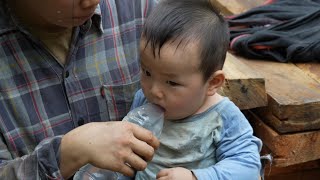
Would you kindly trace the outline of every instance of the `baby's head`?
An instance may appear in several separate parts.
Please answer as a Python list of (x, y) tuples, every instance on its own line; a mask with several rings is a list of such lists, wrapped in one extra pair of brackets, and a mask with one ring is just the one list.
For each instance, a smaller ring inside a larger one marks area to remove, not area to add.
[(221, 71), (224, 63), (229, 42), (229, 32), (227, 23), (211, 4), (209, 0), (162, 0), (155, 8), (148, 18), (145, 24), (140, 46), (142, 75), (141, 73), (141, 83), (144, 93), (149, 101), (158, 104), (166, 109), (166, 117), (170, 119), (179, 119), (184, 118), (198, 112), (207, 101), (208, 96), (214, 95), (218, 88), (222, 86), (225, 77)]

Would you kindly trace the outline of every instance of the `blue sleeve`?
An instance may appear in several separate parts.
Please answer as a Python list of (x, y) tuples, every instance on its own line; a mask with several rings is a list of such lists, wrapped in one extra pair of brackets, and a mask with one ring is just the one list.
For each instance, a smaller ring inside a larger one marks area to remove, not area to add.
[(262, 145), (261, 140), (253, 136), (253, 131), (248, 121), (237, 107), (231, 109), (231, 113), (228, 109), (228, 113), (222, 113), (227, 114), (224, 118), (222, 131), (221, 134), (221, 140), (217, 143), (217, 147), (216, 152), (217, 163), (209, 168), (192, 170), (198, 180), (255, 180), (259, 179), (261, 165), (259, 152), (260, 152)]
[(136, 93), (134, 97), (134, 98), (133, 102), (131, 106), (131, 110), (135, 108), (139, 107), (147, 102), (147, 101), (143, 93), (142, 89), (139, 89)]

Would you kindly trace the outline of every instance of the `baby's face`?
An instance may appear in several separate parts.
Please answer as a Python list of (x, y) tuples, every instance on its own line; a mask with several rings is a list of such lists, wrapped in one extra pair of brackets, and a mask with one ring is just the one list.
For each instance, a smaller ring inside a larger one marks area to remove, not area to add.
[(32, 14), (34, 21), (41, 21), (49, 25), (54, 25), (62, 27), (72, 27), (81, 25), (92, 16), (100, 0), (23, 0), (33, 9), (29, 9)]
[(197, 44), (195, 43), (190, 43), (186, 46), (181, 44), (177, 49), (177, 43), (166, 43), (161, 49), (160, 58), (156, 50), (156, 57), (153, 56), (153, 53), (149, 45), (145, 49), (145, 42), (143, 38), (140, 43), (141, 65), (141, 85), (144, 93), (148, 101), (159, 105), (165, 109), (165, 118), (169, 120), (176, 120), (184, 118), (197, 113), (204, 104), (207, 97), (207, 89), (208, 85), (207, 82), (203, 82), (203, 74), (199, 70), (199, 62), (200, 62)]

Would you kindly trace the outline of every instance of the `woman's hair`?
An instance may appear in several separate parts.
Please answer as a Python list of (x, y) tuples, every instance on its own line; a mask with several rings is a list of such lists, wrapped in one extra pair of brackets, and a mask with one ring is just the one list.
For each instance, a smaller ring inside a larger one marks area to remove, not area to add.
[(210, 0), (161, 0), (159, 4), (155, 7), (147, 19), (143, 31), (143, 37), (147, 43), (146, 47), (150, 42), (154, 57), (156, 54), (156, 50), (160, 57), (160, 51), (163, 45), (168, 42), (178, 41), (177, 49), (181, 44), (186, 45), (190, 42), (197, 42), (199, 46), (201, 63), (200, 61), (199, 71), (203, 72), (205, 82), (215, 71), (222, 69), (225, 59), (229, 43), (229, 33), (228, 24), (211, 3)]

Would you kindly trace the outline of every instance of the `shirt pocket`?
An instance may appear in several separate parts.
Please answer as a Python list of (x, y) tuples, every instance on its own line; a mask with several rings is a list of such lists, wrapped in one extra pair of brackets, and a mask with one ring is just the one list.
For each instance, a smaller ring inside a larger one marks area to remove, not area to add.
[(108, 115), (108, 119), (112, 121), (113, 120), (122, 120), (129, 111), (133, 101), (135, 93), (137, 92), (140, 87), (140, 81), (135, 81), (130, 83), (119, 85), (103, 85), (101, 90), (106, 102), (107, 109)]

